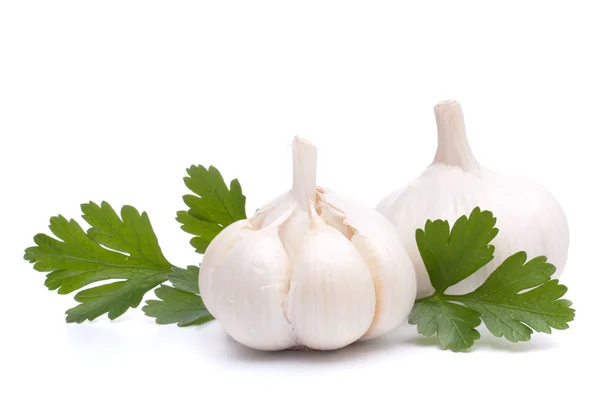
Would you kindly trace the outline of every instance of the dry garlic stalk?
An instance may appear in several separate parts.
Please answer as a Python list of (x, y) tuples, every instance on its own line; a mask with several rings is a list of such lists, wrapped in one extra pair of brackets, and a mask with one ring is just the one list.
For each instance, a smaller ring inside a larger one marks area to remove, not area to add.
[(293, 143), (293, 188), (256, 212), (254, 217), (236, 222), (225, 229), (212, 241), (205, 254), (199, 275), (200, 291), (207, 308), (220, 322), (229, 335), (244, 345), (261, 350), (281, 350), (291, 348), (305, 348), (328, 350), (340, 348), (360, 339), (374, 338), (392, 330), (405, 320), (413, 305), (416, 293), (416, 281), (414, 268), (401, 243), (393, 226), (374, 209), (316, 185), (317, 150), (312, 144), (297, 137)]

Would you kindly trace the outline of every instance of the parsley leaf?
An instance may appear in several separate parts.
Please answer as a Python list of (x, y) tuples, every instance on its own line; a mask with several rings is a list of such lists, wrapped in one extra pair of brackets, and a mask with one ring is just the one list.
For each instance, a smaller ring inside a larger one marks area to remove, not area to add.
[(448, 221), (443, 220), (427, 221), (424, 229), (416, 230), (416, 237), (418, 248), (430, 278), (432, 284), (436, 291), (444, 292), (449, 286), (454, 285), (469, 276), (492, 260), (494, 249), (489, 243), (498, 234), (498, 229), (494, 227), (496, 220), (490, 211), (481, 211), (477, 206), (468, 217), (462, 215), (454, 224), (451, 232)]
[(463, 351), (468, 349), (473, 345), (474, 341), (480, 338), (479, 332), (475, 329), (481, 322), (479, 313), (463, 306), (443, 300), (438, 299), (417, 303), (409, 318), (409, 323), (416, 325), (419, 333), (427, 337), (431, 336), (437, 333), (437, 338), (443, 349), (451, 349), (457, 351)]
[(185, 269), (175, 267), (172, 269), (172, 273), (168, 275), (168, 279), (172, 284), (174, 288), (187, 292), (199, 295), (199, 266), (189, 266)]
[(435, 291), (433, 295), (417, 300), (409, 318), (409, 323), (416, 325), (418, 332), (426, 336), (436, 335), (443, 348), (455, 351), (464, 351), (470, 348), (480, 336), (476, 328), (482, 320), (493, 335), (515, 342), (529, 340), (533, 331), (551, 333), (551, 329), (567, 329), (575, 314), (570, 301), (561, 299), (568, 289), (551, 278), (556, 269), (544, 256), (535, 257), (527, 263), (526, 252), (518, 252), (507, 258), (487, 279), (482, 285), (473, 292), (463, 295), (444, 295), (446, 289), (474, 273), (493, 259), (494, 248), (489, 244), (499, 231), (495, 227), (496, 220), (491, 212), (475, 208), (468, 218), (464, 215), (456, 221), (451, 231), (448, 222), (440, 220), (426, 221), (425, 228), (416, 230), (417, 244)]
[(176, 323), (181, 327), (203, 324), (214, 319), (212, 315), (207, 310), (200, 296), (181, 290), (167, 286), (162, 285), (154, 291), (156, 295), (160, 300), (147, 300), (145, 305), (142, 309), (147, 316), (154, 317), (158, 324), (169, 324)]
[(182, 198), (189, 209), (185, 211), (178, 211), (176, 220), (182, 224), (181, 228), (186, 232), (194, 235), (190, 242), (197, 252), (203, 254), (211, 241), (222, 229), (236, 221), (246, 218), (245, 205), (246, 199), (242, 192), (241, 185), (237, 179), (232, 180), (229, 189), (220, 173), (215, 167), (211, 166), (207, 169), (200, 165), (187, 168), (188, 176), (184, 178), (185, 185), (196, 195), (186, 195)]
[[(540, 256), (526, 262), (527, 257), (525, 252), (518, 252), (505, 260), (488, 278), (485, 283), (473, 292), (460, 297), (460, 301), (470, 308), (480, 313), (488, 329), (494, 336), (503, 337), (512, 342), (525, 341), (529, 340), (532, 333), (532, 329), (538, 332), (551, 333), (551, 328), (560, 329), (568, 329), (568, 321), (574, 320), (574, 311), (571, 307), (571, 302), (565, 299), (560, 299), (567, 291), (566, 286), (559, 284), (558, 280), (550, 280), (556, 268), (546, 261), (546, 257)], [(519, 292), (530, 289), (523, 293)]]
[(41, 233), (34, 237), (35, 246), (26, 249), (24, 258), (34, 264), (34, 269), (43, 272), (49, 272), (46, 277), (45, 285), (51, 290), (58, 290), (59, 294), (71, 293), (92, 283), (114, 279), (119, 281), (106, 284), (79, 291), (74, 297), (80, 304), (73, 308), (67, 310), (67, 322), (82, 322), (86, 320), (93, 320), (107, 312), (110, 319), (115, 319), (131, 308), (137, 307), (146, 293), (166, 280), (173, 266), (164, 258), (147, 214), (138, 212), (133, 206), (123, 206), (120, 218), (113, 208), (104, 201), (100, 206), (91, 202), (81, 206), (84, 220), (92, 226), (86, 233), (75, 220), (68, 220), (59, 215), (50, 219), (50, 230), (56, 238)]
[[(199, 266), (190, 266), (186, 269), (172, 266), (163, 255), (147, 214), (138, 212), (133, 206), (123, 206), (120, 217), (108, 203), (102, 202), (100, 206), (92, 202), (81, 205), (83, 219), (91, 226), (86, 232), (75, 220), (68, 220), (59, 215), (50, 219), (50, 229), (55, 238), (44, 234), (34, 236), (35, 245), (26, 249), (24, 259), (34, 264), (34, 269), (47, 274), (45, 284), (50, 290), (58, 290), (59, 295), (79, 291), (74, 297), (80, 304), (66, 311), (68, 322), (81, 322), (94, 319), (106, 313), (110, 319), (115, 319), (130, 309), (138, 306), (146, 293), (160, 285), (156, 292), (161, 301), (148, 301), (145, 309), (161, 323), (179, 322), (180, 326), (202, 323), (212, 319), (199, 296), (198, 281)], [(187, 170), (189, 176), (184, 178), (186, 186), (197, 195), (187, 195), (183, 198), (190, 210), (178, 212), (177, 220), (181, 223), (184, 230), (195, 235), (191, 242), (198, 252), (203, 253), (210, 242), (223, 228), (235, 221), (246, 218), (245, 209), (245, 199), (238, 180), (233, 180), (228, 189), (218, 170), (211, 166), (208, 170), (201, 166), (192, 166)], [(88, 285), (115, 279), (118, 280), (81, 290)], [(172, 283), (173, 287), (161, 285), (168, 281)]]
[(173, 284), (173, 287), (162, 285), (154, 291), (159, 300), (147, 300), (145, 305), (142, 309), (147, 316), (156, 318), (156, 322), (160, 324), (169, 324), (176, 323), (181, 327), (203, 324), (214, 319), (205, 306), (199, 294), (198, 280), (199, 274), (199, 267), (195, 266), (188, 266), (187, 269), (174, 267), (168, 277), (169, 281)]

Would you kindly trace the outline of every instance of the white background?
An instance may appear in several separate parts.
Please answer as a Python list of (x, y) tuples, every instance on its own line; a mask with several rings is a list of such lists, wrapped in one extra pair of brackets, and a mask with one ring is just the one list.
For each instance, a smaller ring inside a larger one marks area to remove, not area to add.
[[(597, 412), (599, 248), (598, 156), (600, 100), (599, 15), (592, 2), (460, 2), (362, 3), (256, 2), (56, 1), (20, 1), (0, 2), (0, 134), (2, 306), (0, 413), (97, 413), (236, 412), (463, 412)], [(319, 183), (373, 204), (420, 173), (432, 161), (436, 143), (432, 105), (447, 98), (462, 102), (472, 149), (483, 165), (505, 172), (531, 176), (545, 184), (562, 203), (570, 222), (572, 243), (564, 280), (578, 314), (570, 330), (536, 336), (528, 343), (514, 345), (486, 334), (468, 354), (443, 351), (406, 325), (387, 337), (329, 353), (261, 353), (247, 350), (227, 338), (217, 323), (188, 329), (157, 325), (137, 308), (112, 323), (105, 316), (92, 323), (66, 325), (63, 312), (75, 302), (43, 287), (44, 277), (21, 258), (35, 233), (46, 232), (49, 217), (58, 213), (79, 219), (79, 203), (106, 200), (116, 207), (128, 203), (148, 212), (168, 260), (181, 266), (200, 262), (174, 218), (182, 204), (184, 169), (194, 163), (217, 165), (227, 179), (240, 178), (251, 212), (291, 186), (291, 140), (297, 133), (319, 146)]]

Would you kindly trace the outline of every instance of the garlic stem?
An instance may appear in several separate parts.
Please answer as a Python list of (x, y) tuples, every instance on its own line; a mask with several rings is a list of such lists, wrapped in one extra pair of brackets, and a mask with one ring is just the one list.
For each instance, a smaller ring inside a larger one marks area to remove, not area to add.
[(450, 100), (441, 102), (434, 107), (437, 126), (438, 138), (438, 145), (434, 161), (434, 163), (441, 163), (452, 166), (457, 166), (461, 168), (466, 172), (475, 173), (479, 173), (480, 167), (471, 150), (466, 134), (463, 114), (462, 109), (459, 103), (455, 101)]
[(308, 210), (309, 206), (309, 202), (316, 203), (316, 180), (317, 158), (317, 151), (315, 146), (311, 143), (299, 137), (295, 137), (292, 145), (293, 149), (293, 184), (292, 191), (294, 198), (302, 209)]

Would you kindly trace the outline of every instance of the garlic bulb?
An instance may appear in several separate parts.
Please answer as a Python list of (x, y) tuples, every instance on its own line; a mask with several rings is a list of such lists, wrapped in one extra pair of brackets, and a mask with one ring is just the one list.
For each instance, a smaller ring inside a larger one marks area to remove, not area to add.
[(433, 163), (414, 181), (383, 199), (376, 208), (395, 225), (414, 264), (417, 273), (418, 297), (430, 295), (434, 291), (417, 248), (415, 237), (415, 229), (423, 227), (427, 219), (446, 219), (452, 224), (460, 216), (469, 214), (476, 206), (492, 211), (497, 218), (497, 227), (501, 230), (492, 243), (495, 247), (494, 259), (473, 275), (446, 290), (451, 294), (467, 293), (479, 287), (496, 267), (509, 256), (519, 251), (525, 251), (530, 258), (543, 254), (557, 269), (554, 277), (559, 277), (566, 263), (569, 241), (568, 225), (564, 213), (555, 198), (542, 186), (530, 180), (502, 175), (481, 166), (472, 154), (466, 135), (462, 110), (458, 102), (444, 101), (434, 107), (438, 134), (438, 147)]
[(395, 328), (406, 319), (414, 303), (416, 292), (416, 278), (414, 268), (393, 226), (374, 209), (316, 185), (316, 148), (307, 141), (297, 138), (293, 142), (293, 188), (258, 211), (252, 218), (236, 222), (224, 229), (209, 245), (200, 269), (199, 282), (201, 295), (207, 308), (220, 322), (229, 335), (246, 346), (262, 350), (281, 350), (290, 348), (328, 350), (340, 348), (360, 339), (374, 338)]

